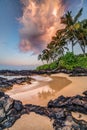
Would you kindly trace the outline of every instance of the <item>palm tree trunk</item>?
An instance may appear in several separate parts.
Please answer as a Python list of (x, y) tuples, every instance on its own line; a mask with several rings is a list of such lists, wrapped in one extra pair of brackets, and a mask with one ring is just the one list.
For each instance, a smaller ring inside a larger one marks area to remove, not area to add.
[(42, 61), (43, 65), (44, 65), (43, 59)]
[(72, 53), (74, 54), (74, 45), (73, 44), (74, 44), (72, 40)]
[(86, 56), (85, 49), (86, 44), (83, 36), (82, 37), (83, 44), (82, 45), (80, 44), (82, 47), (84, 56)]
[(86, 45), (84, 37), (82, 37), (84, 45), (83, 44), (84, 48), (84, 52), (86, 56), (86, 50), (85, 49)]
[(80, 47), (83, 53), (84, 57), (86, 56), (85, 51), (85, 50), (82, 46), (80, 42), (79, 43)]
[(81, 43), (78, 39), (74, 33), (73, 32), (73, 36), (77, 39), (77, 43), (78, 42), (83, 53), (84, 57), (86, 56), (85, 51), (81, 44)]

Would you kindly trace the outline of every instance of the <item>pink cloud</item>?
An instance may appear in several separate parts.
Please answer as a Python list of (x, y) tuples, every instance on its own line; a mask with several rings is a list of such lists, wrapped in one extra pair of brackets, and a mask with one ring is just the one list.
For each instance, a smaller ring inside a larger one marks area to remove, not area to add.
[(19, 47), (20, 47), (21, 50), (25, 52), (30, 51), (32, 51), (36, 53), (40, 52), (51, 40), (52, 36), (54, 35), (58, 28), (59, 29), (63, 26), (60, 23), (60, 17), (63, 15), (65, 8), (60, 0), (40, 0), (42, 1), (36, 0), (22, 0), (20, 1), (24, 4), (23, 15), (19, 20), (20, 24), (21, 22), (22, 28), (20, 30), (20, 34), (21, 38)]

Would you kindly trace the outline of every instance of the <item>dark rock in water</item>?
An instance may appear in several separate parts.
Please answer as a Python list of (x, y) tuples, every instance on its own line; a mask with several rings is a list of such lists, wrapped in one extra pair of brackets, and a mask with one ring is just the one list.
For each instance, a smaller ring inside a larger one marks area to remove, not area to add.
[(31, 82), (30, 83), (31, 79), (32, 78), (28, 77), (16, 78), (9, 80), (5, 78), (1, 78), (0, 76), (0, 90), (3, 90), (1, 91), (6, 90), (7, 90), (13, 87), (14, 84), (21, 84), (26, 83), (30, 84)]

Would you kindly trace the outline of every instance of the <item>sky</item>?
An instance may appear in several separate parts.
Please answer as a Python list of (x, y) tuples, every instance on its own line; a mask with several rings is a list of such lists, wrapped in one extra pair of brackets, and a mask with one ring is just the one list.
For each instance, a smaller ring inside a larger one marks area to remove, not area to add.
[(42, 51), (51, 40), (52, 36), (55, 34), (56, 30), (61, 28), (62, 26), (60, 23), (60, 17), (67, 11), (72, 9), (73, 15), (82, 7), (84, 8), (82, 17), (80, 19), (87, 18), (87, 7), (86, 9), (87, 4), (87, 0), (0, 0), (0, 65), (12, 65), (16, 66), (25, 65), (33, 65), (40, 64), (40, 63), (37, 59), (38, 54)]

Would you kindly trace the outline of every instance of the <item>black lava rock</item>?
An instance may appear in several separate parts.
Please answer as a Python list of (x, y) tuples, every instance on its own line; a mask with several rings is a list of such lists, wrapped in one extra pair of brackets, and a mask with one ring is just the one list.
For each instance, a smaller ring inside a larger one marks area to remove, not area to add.
[(2, 96), (3, 98), (5, 94), (3, 94), (5, 93), (0, 91), (0, 99)]
[(14, 107), (17, 111), (21, 111), (23, 108), (22, 102), (18, 101), (14, 101)]

